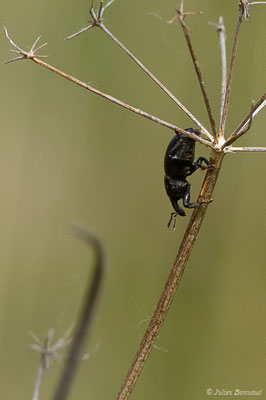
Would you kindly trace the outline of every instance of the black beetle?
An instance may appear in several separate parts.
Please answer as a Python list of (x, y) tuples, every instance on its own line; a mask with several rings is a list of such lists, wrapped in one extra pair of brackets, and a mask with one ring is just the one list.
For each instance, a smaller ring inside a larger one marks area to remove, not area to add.
[[(170, 142), (167, 148), (164, 161), (165, 174), (164, 181), (166, 192), (169, 197), (175, 212), (170, 213), (172, 214), (167, 226), (170, 227), (173, 217), (174, 219), (173, 229), (175, 228), (177, 215), (184, 216), (186, 215), (184, 210), (178, 205), (178, 200), (182, 199), (184, 207), (189, 208), (193, 208), (201, 206), (204, 202), (196, 203), (190, 203), (190, 184), (186, 179), (186, 177), (192, 174), (199, 168), (203, 170), (207, 168), (209, 163), (207, 159), (200, 156), (196, 162), (194, 162), (195, 150), (195, 140), (194, 140), (183, 134), (177, 132)], [(192, 133), (199, 134), (191, 128), (187, 128), (186, 131)], [(203, 161), (206, 163), (207, 167), (202, 165)]]

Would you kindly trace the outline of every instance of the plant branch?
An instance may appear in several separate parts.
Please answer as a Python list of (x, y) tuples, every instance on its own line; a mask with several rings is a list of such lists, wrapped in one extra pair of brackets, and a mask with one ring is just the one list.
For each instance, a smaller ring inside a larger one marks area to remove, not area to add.
[[(20, 55), (19, 59), (29, 59), (33, 61), (37, 64), (82, 87), (108, 100), (126, 109), (144, 117), (152, 121), (162, 125), (177, 132), (183, 133), (185, 135), (209, 147), (213, 147), (213, 145), (210, 141), (203, 138), (198, 135), (189, 132), (173, 124), (167, 122), (148, 113), (130, 105), (118, 99), (95, 88), (60, 70), (39, 59), (40, 56), (35, 54), (38, 49), (28, 53), (21, 49), (18, 50)], [(16, 46), (14, 42), (9, 38), (7, 31), (5, 27), (6, 36), (12, 45)], [(17, 60), (13, 59), (6, 62), (7, 63)]]
[[(39, 399), (40, 389), (44, 374), (45, 370), (48, 368), (49, 362), (49, 358), (51, 355), (51, 342), (54, 334), (54, 330), (50, 329), (47, 334), (46, 338), (45, 339), (44, 346), (42, 346), (40, 341), (39, 340), (36, 335), (36, 337), (38, 342), (38, 351), (40, 351), (41, 358), (40, 359), (40, 363), (34, 387), (33, 395), (32, 400), (37, 400)], [(35, 349), (36, 344), (30, 346), (33, 347), (31, 348)], [(35, 336), (32, 332), (32, 335), (35, 339)]]
[(217, 135), (216, 126), (213, 114), (211, 108), (206, 88), (202, 75), (198, 60), (195, 53), (191, 40), (190, 36), (189, 29), (185, 23), (184, 21), (184, 17), (189, 14), (183, 12), (183, 6), (184, 0), (182, 0), (181, 3), (180, 9), (177, 9), (177, 11), (178, 19), (181, 25), (189, 50), (193, 63), (198, 79), (202, 93), (206, 108), (209, 118), (214, 136), (216, 136)]
[(71, 227), (71, 232), (89, 246), (93, 247), (95, 254), (95, 264), (92, 279), (90, 276), (85, 299), (78, 322), (75, 334), (72, 342), (69, 356), (65, 365), (54, 396), (53, 400), (64, 400), (68, 395), (73, 378), (77, 368), (81, 353), (82, 346), (87, 335), (91, 324), (92, 318), (98, 297), (99, 297), (99, 292), (102, 281), (104, 269), (104, 252), (100, 241), (96, 237), (81, 226), (72, 224)]
[(134, 56), (134, 54), (129, 51), (126, 46), (113, 35), (106, 27), (102, 22), (99, 26), (125, 53), (152, 79), (182, 110), (201, 130), (202, 133), (205, 134), (212, 142), (213, 138), (212, 135), (208, 131), (184, 105), (176, 98), (166, 86), (162, 84), (162, 83), (138, 58)]
[(35, 384), (34, 389), (32, 400), (37, 400), (39, 399), (40, 387), (42, 382), (43, 376), (45, 370), (44, 366), (42, 362), (41, 361), (39, 367)]
[(218, 24), (210, 23), (208, 24), (215, 27), (217, 31), (219, 38), (220, 47), (221, 51), (221, 62), (222, 72), (221, 87), (220, 120), (219, 124), (218, 141), (221, 139), (221, 135), (220, 137), (221, 131), (221, 123), (223, 111), (223, 107), (225, 98), (226, 90), (227, 69), (226, 50), (226, 35), (223, 17), (221, 16), (220, 16)]
[(224, 102), (223, 109), (220, 126), (219, 137), (223, 137), (224, 136), (224, 132), (227, 115), (232, 85), (233, 70), (234, 68), (237, 49), (238, 40), (239, 36), (240, 28), (242, 22), (242, 18), (244, 13), (244, 6), (240, 2), (239, 9), (239, 14), (236, 28), (235, 33), (233, 46), (231, 60), (230, 64), (225, 97)]
[(67, 74), (60, 70), (42, 61), (35, 57), (32, 60), (39, 65), (50, 70), (80, 86), (108, 100), (126, 109), (144, 117), (154, 122), (178, 132), (182, 133), (207, 146), (212, 147), (212, 143), (208, 140), (202, 138), (194, 134), (189, 133), (181, 128), (175, 125), (154, 116), (148, 113), (126, 103), (89, 85), (68, 74)]
[(247, 129), (254, 118), (266, 105), (266, 94), (265, 92), (254, 106), (252, 106), (251, 112), (242, 120), (238, 126), (231, 135), (222, 146), (222, 150), (230, 145), (245, 133), (246, 133)]
[[(45, 341), (44, 346), (41, 346), (41, 343), (40, 343), (38, 338), (36, 337), (38, 341), (38, 350), (41, 349), (40, 353), (41, 355), (40, 363), (34, 387), (33, 395), (32, 400), (38, 400), (39, 398), (40, 388), (45, 370), (48, 368), (49, 362), (51, 343), (54, 334), (54, 330), (50, 329), (47, 334)], [(34, 333), (32, 336), (35, 337)], [(33, 349), (35, 345), (32, 345), (33, 347)]]
[(262, 4), (266, 5), (266, 1), (262, 1), (260, 2), (251, 2), (250, 1), (249, 6), (255, 5), (259, 5), (261, 4), (264, 5)]
[(266, 147), (237, 147), (229, 146), (229, 147), (224, 149), (225, 153), (242, 152), (266, 152)]
[[(177, 288), (179, 284), (193, 248), (206, 212), (208, 204), (205, 204), (200, 207), (195, 209), (193, 213), (178, 252), (165, 286), (147, 329), (126, 377), (117, 396), (117, 400), (124, 400), (128, 399), (142, 371), (148, 357), (154, 345), (167, 313), (173, 300)], [(222, 153), (217, 153), (213, 151), (211, 156), (210, 163), (211, 168), (208, 169), (204, 180), (198, 201), (210, 201), (220, 170), (224, 154)]]
[(30, 345), (31, 349), (38, 351), (40, 354), (40, 363), (34, 387), (34, 390), (32, 400), (38, 400), (39, 398), (40, 388), (43, 378), (45, 370), (48, 370), (54, 359), (60, 361), (64, 355), (57, 352), (69, 344), (72, 340), (68, 338), (70, 332), (69, 328), (62, 337), (53, 344), (52, 345), (52, 340), (54, 336), (55, 331), (52, 327), (47, 333), (45, 340), (43, 345), (39, 338), (32, 332), (30, 333), (35, 342), (35, 343)]
[(90, 25), (71, 35), (65, 39), (70, 39), (77, 36), (82, 33), (94, 26), (98, 27), (118, 45), (138, 66), (159, 86), (182, 110), (200, 129), (202, 134), (206, 135), (213, 142), (213, 137), (208, 131), (201, 123), (173, 94), (140, 60), (117, 38), (107, 28), (102, 22), (102, 18), (103, 12), (105, 8), (102, 8), (100, 14), (98, 11), (97, 15), (91, 6), (90, 12), (93, 19), (90, 23)]

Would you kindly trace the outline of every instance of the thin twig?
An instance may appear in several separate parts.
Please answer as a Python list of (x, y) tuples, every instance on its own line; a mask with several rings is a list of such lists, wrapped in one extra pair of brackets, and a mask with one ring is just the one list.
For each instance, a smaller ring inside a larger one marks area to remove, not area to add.
[(211, 25), (215, 27), (217, 31), (219, 38), (220, 47), (221, 53), (221, 66), (222, 72), (221, 87), (220, 120), (219, 125), (218, 140), (219, 142), (221, 130), (221, 124), (223, 109), (226, 91), (227, 68), (226, 51), (226, 35), (223, 17), (221, 15), (219, 18), (219, 23), (217, 24), (209, 22), (209, 25)]
[(175, 125), (154, 116), (148, 113), (126, 103), (89, 85), (58, 69), (38, 59), (35, 56), (32, 60), (39, 65), (48, 69), (53, 72), (54, 72), (63, 77), (84, 88), (112, 102), (126, 109), (144, 117), (152, 121), (162, 125), (173, 130), (184, 134), (203, 144), (207, 146), (212, 147), (212, 143), (208, 140), (202, 138), (194, 134), (189, 133), (181, 128)]
[(107, 29), (105, 25), (101, 23), (99, 26), (122, 50), (126, 52), (126, 53), (155, 83), (174, 101), (186, 114), (201, 130), (201, 132), (207, 136), (212, 142), (213, 138), (212, 136), (208, 131), (196, 118), (176, 97), (172, 94), (170, 90), (166, 88), (158, 78), (154, 76), (150, 70), (128, 50), (126, 46), (125, 46)]
[(80, 358), (82, 346), (87, 335), (91, 323), (99, 293), (100, 288), (102, 281), (104, 269), (104, 253), (100, 240), (81, 226), (72, 224), (71, 229), (72, 233), (88, 245), (93, 247), (95, 254), (95, 262), (93, 276), (89, 278), (89, 283), (86, 292), (86, 296), (82, 310), (79, 319), (74, 337), (71, 346), (70, 352), (53, 398), (55, 400), (64, 400), (68, 395), (73, 378), (77, 368), (78, 362)]
[(229, 147), (224, 149), (224, 152), (228, 153), (239, 152), (266, 152), (266, 147), (237, 147), (229, 146)]
[(243, 11), (244, 17), (247, 22), (249, 22), (250, 17), (249, 8), (249, 0), (239, 0), (239, 7), (243, 9)]
[(40, 387), (42, 382), (43, 376), (45, 370), (44, 366), (42, 362), (41, 361), (39, 367), (35, 384), (34, 389), (32, 400), (37, 400), (39, 399)]
[(54, 359), (60, 362), (61, 358), (65, 355), (58, 353), (58, 350), (60, 350), (71, 342), (72, 339), (68, 338), (70, 332), (69, 328), (67, 331), (63, 336), (63, 337), (58, 340), (52, 346), (52, 340), (54, 336), (55, 331), (52, 327), (47, 333), (45, 340), (43, 345), (37, 335), (32, 332), (31, 333), (32, 338), (34, 339), (35, 343), (30, 345), (31, 349), (38, 351), (40, 354), (40, 363), (34, 387), (34, 390), (32, 400), (39, 400), (40, 388), (45, 371), (48, 370)]
[[(33, 44), (29, 52), (27, 52), (23, 50), (18, 46), (14, 43), (14, 42), (10, 37), (8, 33), (7, 29), (3, 24), (3, 28), (5, 32), (5, 34), (7, 38), (11, 44), (17, 50), (12, 49), (11, 51), (20, 55), (3, 63), (6, 64), (16, 61), (26, 59), (32, 59), (35, 55), (37, 51), (41, 49), (47, 45), (47, 43), (45, 43), (40, 46), (36, 49), (36, 46), (41, 37), (39, 35)], [(38, 55), (38, 58), (44, 58), (49, 57), (46, 55)]]
[[(203, 138), (195, 134), (189, 132), (173, 124), (167, 122), (148, 113), (130, 105), (108, 94), (104, 93), (97, 89), (58, 69), (39, 59), (39, 55), (35, 55), (36, 51), (35, 49), (32, 53), (28, 53), (23, 50), (20, 50), (21, 57), (24, 59), (29, 59), (41, 66), (80, 86), (108, 100), (126, 109), (144, 117), (152, 121), (162, 125), (175, 131), (175, 132), (179, 132), (209, 147), (213, 147), (213, 145), (210, 141)], [(11, 43), (11, 40), (8, 35), (5, 27), (7, 37)], [(14, 61), (13, 59), (9, 61)]]
[(195, 53), (191, 40), (189, 30), (187, 26), (184, 21), (184, 16), (194, 13), (184, 13), (183, 8), (183, 0), (181, 3), (180, 9), (177, 9), (177, 11), (178, 19), (180, 23), (183, 30), (184, 34), (189, 50), (193, 63), (198, 79), (202, 93), (206, 108), (209, 118), (214, 136), (218, 135), (217, 134), (215, 121), (211, 108), (206, 88), (202, 75), (198, 60)]
[(226, 92), (223, 108), (222, 116), (220, 126), (219, 137), (223, 137), (224, 136), (224, 132), (227, 115), (232, 85), (232, 81), (233, 71), (234, 68), (237, 49), (238, 40), (239, 36), (240, 28), (244, 11), (243, 7), (240, 4), (239, 9), (239, 14), (236, 28), (235, 33), (233, 46), (231, 60), (229, 70), (229, 76), (228, 76)]
[[(93, 21), (88, 27), (83, 28), (79, 31), (67, 37), (66, 39), (70, 39), (77, 36), (82, 33), (94, 26), (98, 27), (118, 45), (138, 66), (159, 86), (182, 110), (182, 111), (186, 113), (189, 118), (200, 128), (202, 134), (206, 135), (213, 142), (213, 137), (204, 126), (200, 122), (174, 95), (142, 62), (117, 38), (108, 29), (102, 22), (102, 16), (104, 11), (106, 7), (102, 8), (100, 5), (101, 12), (98, 11), (97, 16), (92, 6), (90, 11)], [(109, 5), (110, 3), (106, 4)]]
[(124, 52), (149, 76), (173, 101), (177, 104), (196, 125), (200, 128), (202, 133), (206, 135), (213, 142), (213, 137), (208, 131), (196, 118), (182, 103), (178, 100), (166, 86), (162, 84), (162, 83), (138, 58), (134, 56), (134, 54), (130, 52), (126, 46), (109, 31), (102, 22), (99, 26)]
[(244, 118), (231, 135), (222, 146), (221, 149), (223, 149), (231, 144), (245, 133), (248, 126), (250, 122), (266, 105), (266, 93), (264, 93), (258, 101), (252, 108), (252, 111)]
[[(128, 399), (142, 371), (148, 357), (153, 347), (170, 306), (187, 264), (206, 212), (208, 203), (194, 210), (182, 242), (165, 286), (151, 320), (126, 377), (117, 396), (117, 400), (124, 400)], [(224, 154), (213, 152), (211, 157), (210, 164), (212, 168), (208, 169), (200, 194), (198, 201), (210, 201), (220, 170)]]
[(43, 346), (42, 347), (41, 343), (37, 337), (33, 333), (32, 336), (37, 338), (37, 344), (35, 344), (31, 345), (31, 348), (36, 349), (35, 346), (38, 346), (38, 350), (40, 353), (40, 363), (34, 387), (33, 395), (32, 400), (39, 400), (40, 388), (42, 382), (45, 370), (48, 368), (49, 362), (51, 343), (54, 333), (54, 329), (50, 329), (48, 332)]
[(249, 6), (255, 5), (259, 5), (262, 4), (266, 5), (266, 1), (262, 1), (260, 2), (251, 2), (250, 1)]
[(88, 30), (94, 27), (94, 25), (92, 24), (89, 25), (83, 28), (79, 31), (65, 38), (65, 40), (69, 40), (75, 37)]

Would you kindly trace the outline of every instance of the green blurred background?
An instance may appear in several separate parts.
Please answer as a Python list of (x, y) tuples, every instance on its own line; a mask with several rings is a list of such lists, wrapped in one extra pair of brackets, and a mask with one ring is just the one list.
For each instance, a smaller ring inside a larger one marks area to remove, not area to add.
[[(29, 62), (1, 64), (11, 56), (10, 47), (2, 32), (0, 39), (1, 118), (0, 173), (1, 188), (0, 205), (1, 212), (0, 239), (1, 276), (0, 285), (0, 378), (1, 398), (11, 400), (31, 398), (40, 356), (29, 348), (31, 330), (43, 340), (49, 327), (54, 327), (58, 339), (76, 319), (93, 259), (92, 252), (67, 233), (68, 221), (78, 221), (101, 237), (106, 250), (107, 263), (104, 284), (91, 336), (83, 352), (99, 350), (88, 360), (82, 362), (69, 399), (114, 399), (125, 376), (163, 287), (190, 216), (179, 218), (176, 231), (166, 229), (171, 206), (163, 187), (163, 159), (166, 146), (173, 135), (171, 131), (120, 108)], [(183, 280), (151, 356), (132, 395), (132, 399), (206, 399), (206, 388), (262, 390), (262, 398), (266, 399), (265, 371), (266, 367), (265, 266), (266, 247), (265, 220), (266, 215), (265, 154), (246, 153), (227, 156), (215, 192), (215, 201), (210, 206)], [(50, 55), (48, 62), (86, 82), (129, 103), (185, 128), (192, 123), (143, 72), (102, 32), (96, 29), (68, 42), (64, 38), (87, 24), (89, 3), (85, 1), (26, 0), (1, 3), (1, 21), (8, 27), (11, 37), (23, 48), (28, 49), (39, 34), (49, 43), (42, 53)], [(208, 124), (199, 88), (179, 24), (168, 25), (164, 21), (175, 15), (176, 0), (117, 1), (105, 13), (105, 23), (177, 96), (204, 124)], [(250, 108), (251, 100), (260, 98), (265, 84), (265, 8), (258, 6), (251, 9), (251, 23), (243, 23), (240, 40), (227, 128), (227, 137)], [(231, 52), (232, 37), (237, 18), (237, 1), (186, 0), (187, 10), (204, 10), (204, 15), (186, 20), (193, 31), (193, 40), (216, 116), (219, 112), (220, 52), (216, 32), (207, 22), (217, 22), (220, 14), (224, 15), (227, 31), (228, 57)], [(265, 114), (261, 113), (253, 122), (251, 130), (237, 145), (265, 146)], [(56, 362), (43, 382), (40, 399), (50, 399), (61, 368)], [(189, 180), (193, 183), (192, 200), (196, 199), (204, 174), (199, 172)], [(208, 156), (208, 150), (198, 144), (196, 154)]]

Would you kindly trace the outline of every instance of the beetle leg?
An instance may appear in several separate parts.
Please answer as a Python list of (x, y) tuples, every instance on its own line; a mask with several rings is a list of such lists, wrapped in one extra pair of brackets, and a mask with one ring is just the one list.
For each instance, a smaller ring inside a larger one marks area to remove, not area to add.
[(183, 200), (184, 207), (189, 208), (194, 208), (198, 207), (202, 205), (202, 203), (190, 203), (190, 184), (187, 188), (186, 192), (184, 193)]
[[(196, 170), (198, 168), (204, 169), (203, 170), (207, 168), (208, 166), (209, 162), (206, 158), (202, 157), (199, 157), (197, 161), (193, 164), (196, 166)], [(202, 163), (205, 162), (207, 166), (207, 167), (203, 166)]]
[[(199, 168), (203, 170), (204, 170), (209, 167), (208, 166), (209, 163), (207, 159), (203, 157), (199, 157), (197, 161), (192, 163), (189, 170), (186, 175), (187, 176), (191, 175)], [(202, 165), (203, 162), (205, 162), (207, 166)]]
[(177, 199), (171, 199), (170, 197), (170, 200), (174, 209), (175, 209), (176, 213), (177, 214), (181, 216), (185, 216), (186, 215), (184, 210), (179, 206), (178, 201)]
[(173, 225), (173, 229), (175, 229), (176, 223), (176, 219), (177, 215), (184, 216), (186, 215), (184, 210), (180, 207), (177, 200), (175, 199), (171, 199), (170, 197), (171, 204), (172, 202), (173, 207), (175, 210), (175, 212), (172, 212), (170, 218), (170, 219), (167, 225), (168, 229), (171, 225), (173, 219), (174, 220)]
[(176, 222), (177, 212), (172, 212), (170, 218), (169, 223), (168, 221), (167, 227), (169, 228), (171, 225), (172, 220), (174, 219), (173, 228), (174, 230), (175, 228)]

